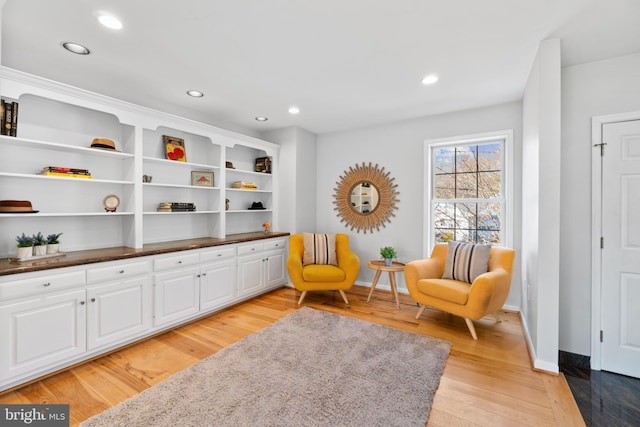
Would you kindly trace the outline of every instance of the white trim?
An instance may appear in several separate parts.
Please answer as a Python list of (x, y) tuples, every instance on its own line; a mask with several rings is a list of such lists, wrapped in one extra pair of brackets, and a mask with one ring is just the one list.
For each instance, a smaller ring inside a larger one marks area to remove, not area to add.
[(538, 359), (535, 350), (527, 324), (526, 317), (522, 311), (520, 311), (519, 314), (522, 326), (523, 333), (526, 343), (528, 352), (529, 352), (530, 361), (534, 369), (537, 370), (548, 372), (556, 374), (559, 373), (559, 366), (557, 363), (553, 363)]
[(424, 231), (429, 234), (423, 237), (423, 256), (428, 257), (434, 244), (430, 225), (431, 223), (431, 191), (432, 186), (431, 177), (431, 170), (432, 160), (431, 153), (433, 147), (445, 145), (460, 145), (474, 143), (480, 143), (493, 140), (503, 139), (505, 149), (503, 154), (504, 158), (503, 171), (504, 182), (503, 182), (505, 205), (505, 217), (506, 227), (504, 227), (504, 246), (513, 247), (513, 189), (514, 185), (513, 178), (514, 151), (513, 146), (513, 129), (505, 130), (426, 140), (424, 142), (424, 162), (423, 166), (424, 174), (424, 182), (425, 196), (423, 197), (424, 203), (424, 219), (423, 217)]
[(640, 119), (640, 111), (592, 117), (591, 143), (593, 148), (592, 155), (592, 245), (592, 270), (591, 275), (592, 279), (591, 304), (591, 349), (590, 368), (597, 371), (601, 370), (601, 352), (600, 337), (602, 309), (601, 292), (602, 287), (601, 278), (601, 262), (600, 239), (602, 235), (602, 215), (601, 211), (602, 201), (602, 174), (600, 150), (595, 149), (594, 145), (602, 143), (603, 133), (601, 128), (606, 124)]

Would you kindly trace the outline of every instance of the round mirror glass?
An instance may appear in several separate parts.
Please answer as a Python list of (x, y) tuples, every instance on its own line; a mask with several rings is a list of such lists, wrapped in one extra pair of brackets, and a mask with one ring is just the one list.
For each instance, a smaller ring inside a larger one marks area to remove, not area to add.
[(350, 199), (351, 207), (355, 212), (367, 215), (372, 213), (377, 208), (379, 201), (379, 193), (374, 185), (367, 181), (356, 184), (352, 189), (350, 195)]

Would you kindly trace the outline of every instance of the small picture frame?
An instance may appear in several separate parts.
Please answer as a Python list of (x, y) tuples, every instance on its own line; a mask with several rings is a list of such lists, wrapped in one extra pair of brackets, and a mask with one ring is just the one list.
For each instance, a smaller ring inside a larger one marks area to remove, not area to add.
[(209, 171), (191, 171), (191, 185), (193, 186), (210, 187), (214, 187), (214, 173)]
[(165, 147), (165, 155), (168, 160), (186, 162), (186, 152), (185, 148), (184, 139), (163, 135), (163, 140)]

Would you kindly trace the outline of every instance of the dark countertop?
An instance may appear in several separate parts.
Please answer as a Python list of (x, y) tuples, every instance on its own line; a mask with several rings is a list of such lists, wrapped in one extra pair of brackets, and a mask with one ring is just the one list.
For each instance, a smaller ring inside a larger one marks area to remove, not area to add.
[(83, 251), (65, 252), (64, 256), (20, 262), (7, 259), (0, 259), (0, 276), (59, 268), (140, 257), (209, 247), (240, 243), (272, 238), (290, 236), (288, 232), (254, 232), (230, 235), (223, 238), (201, 238), (150, 244), (146, 245), (139, 249), (127, 247), (118, 247)]

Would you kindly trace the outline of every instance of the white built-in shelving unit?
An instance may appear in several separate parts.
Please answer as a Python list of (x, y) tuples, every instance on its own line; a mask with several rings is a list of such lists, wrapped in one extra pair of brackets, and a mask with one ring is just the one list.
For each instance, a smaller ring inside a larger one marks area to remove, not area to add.
[[(3, 67), (0, 71), (0, 95), (5, 100), (19, 102), (17, 137), (0, 136), (0, 200), (29, 200), (38, 214), (0, 214), (0, 257), (15, 256), (16, 235), (61, 233), (61, 251), (71, 251), (126, 246), (141, 249), (145, 244), (208, 237), (221, 238), (227, 235), (261, 230), (263, 222), (269, 222), (275, 229), (278, 225), (275, 211), (278, 145), (194, 121), (142, 107)], [(45, 165), (89, 169), (93, 179), (43, 176), (38, 174)], [(163, 135), (181, 138), (185, 141), (186, 162), (166, 160)], [(196, 205), (196, 212), (156, 212), (160, 202), (190, 202)], [(214, 187), (191, 186), (192, 171), (210, 172), (214, 173)], [(272, 174), (255, 172), (255, 158), (272, 156)], [(93, 138), (107, 138), (116, 142), (116, 151), (90, 148)], [(121, 202), (116, 212), (105, 212), (102, 201), (109, 194), (117, 195)], [(257, 183), (257, 190), (232, 189), (233, 181), (248, 181)], [(249, 210), (253, 202), (262, 202), (264, 210)], [(152, 182), (142, 182), (143, 175), (152, 176)], [(230, 199), (230, 209), (225, 211), (225, 199)], [(226, 161), (233, 163), (234, 169), (225, 168)]]

